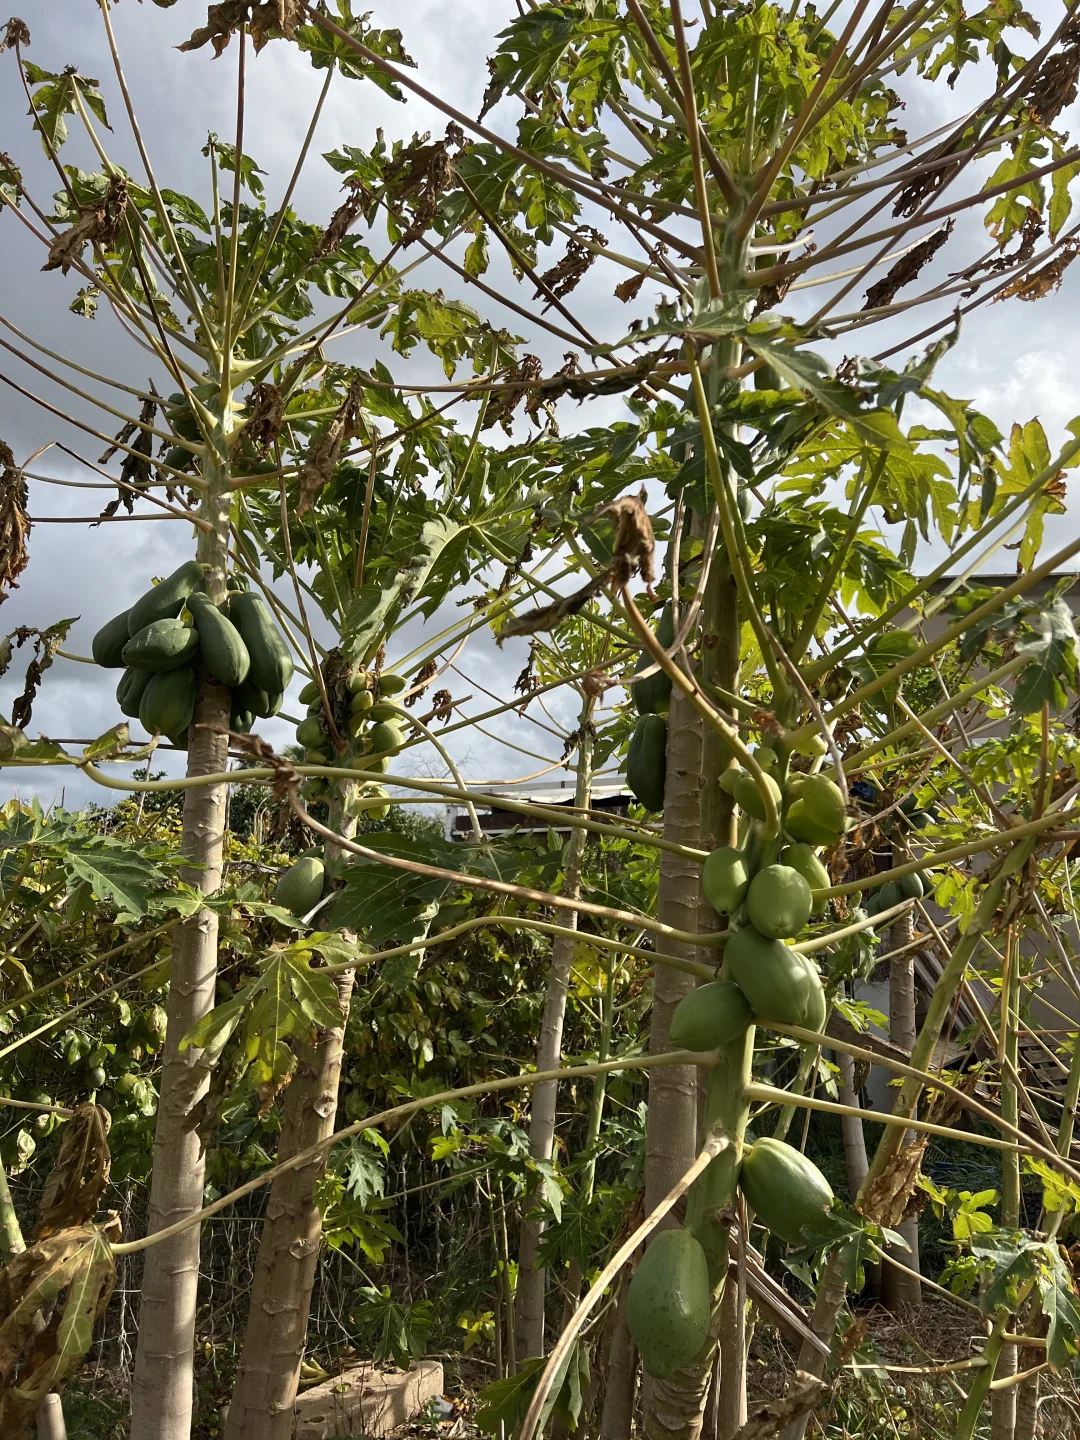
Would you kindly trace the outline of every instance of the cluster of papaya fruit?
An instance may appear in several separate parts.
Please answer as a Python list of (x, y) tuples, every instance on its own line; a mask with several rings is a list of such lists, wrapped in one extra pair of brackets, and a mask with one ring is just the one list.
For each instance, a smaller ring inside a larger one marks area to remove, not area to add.
[[(392, 697), (400, 696), (407, 686), (406, 678), (392, 672), (373, 673), (358, 668), (339, 672), (333, 666), (324, 668), (322, 679), (309, 682), (300, 693), (300, 700), (307, 705), (307, 713), (296, 729), (297, 743), (304, 747), (304, 761), (311, 765), (333, 765), (335, 761), (323, 694), (332, 706), (336, 731), (348, 737), (348, 753), (340, 762), (349, 768), (370, 771), (373, 776), (384, 774), (405, 743), (406, 712)], [(275, 890), (276, 902), (300, 918), (308, 914), (322, 898), (328, 877), (321, 850), (313, 849), (303, 852), (281, 876)], [(358, 792), (366, 801), (379, 800), (379, 805), (364, 804), (364, 813), (375, 822), (386, 818), (390, 807), (389, 793), (378, 783), (369, 783)], [(330, 782), (314, 775), (306, 780), (301, 792), (308, 802), (326, 798)]]
[[(673, 1228), (660, 1233), (650, 1244), (631, 1281), (627, 1297), (627, 1321), (647, 1374), (662, 1379), (691, 1362), (706, 1342), (712, 1319), (712, 1287), (706, 1251), (690, 1230)], [(808, 1230), (819, 1233), (833, 1204), (833, 1193), (824, 1175), (807, 1157), (784, 1141), (762, 1136), (744, 1150), (738, 1180), (748, 1208), (768, 1230), (792, 1245), (806, 1244)]]
[[(651, 654), (643, 651), (634, 673), (650, 670), (654, 671), (640, 679), (631, 679), (630, 690), (638, 716), (631, 736), (626, 765), (627, 784), (635, 797), (647, 810), (658, 811), (663, 809), (666, 772), (667, 717), (672, 691), (672, 681), (662, 669), (655, 669)], [(674, 643), (674, 627), (670, 605), (664, 607), (656, 632), (658, 643), (666, 649)]]
[(294, 669), (290, 652), (262, 596), (240, 589), (231, 590), (224, 605), (218, 606), (201, 589), (206, 569), (199, 561), (188, 561), (140, 597), (132, 607), (111, 619), (97, 632), (92, 643), (93, 660), (104, 668), (124, 669), (116, 694), (122, 713), (140, 721), (149, 734), (165, 735), (176, 746), (185, 750), (196, 700), (196, 661), (212, 678), (232, 691), (230, 726), (235, 732), (249, 732), (257, 716), (268, 718), (278, 713)]

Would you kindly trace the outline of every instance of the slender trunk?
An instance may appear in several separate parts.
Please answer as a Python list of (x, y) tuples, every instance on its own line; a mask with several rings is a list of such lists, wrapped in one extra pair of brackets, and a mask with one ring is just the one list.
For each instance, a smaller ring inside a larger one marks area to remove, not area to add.
[[(545, 1302), (548, 1271), (537, 1263), (544, 1224), (538, 1211), (524, 1215), (520, 1228), (516, 1306), (516, 1324), (518, 1359), (545, 1354)], [(537, 1070), (556, 1069), (560, 1063), (568, 986), (575, 941), (565, 936), (554, 940), (546, 988), (544, 1009), (536, 1055)], [(550, 1162), (554, 1147), (558, 1094), (558, 1085), (553, 1082), (534, 1087), (531, 1103), (529, 1139), (530, 1155), (535, 1160)], [(574, 805), (579, 812), (588, 808), (591, 796), (592, 760), (591, 717), (594, 705), (591, 698), (584, 699), (579, 719), (580, 735)], [(583, 828), (571, 830), (562, 895), (572, 899), (578, 898), (587, 833)], [(577, 912), (570, 912), (565, 925), (577, 929)]]
[[(252, 1286), (247, 1330), (225, 1431), (225, 1440), (290, 1440), (294, 1426), (293, 1411), (306, 1339), (311, 1295), (318, 1266), (322, 1219), (313, 1194), (323, 1171), (326, 1157), (321, 1158), (279, 1176), (271, 1186)], [(336, 976), (342, 1025), (322, 1033), (313, 1047), (301, 1055), (297, 1071), (287, 1091), (277, 1158), (287, 1158), (333, 1133), (337, 1107), (344, 1034), (354, 978), (350, 970)]]
[[(864, 1186), (868, 1172), (868, 1162), (864, 1126), (860, 1117), (853, 1115), (843, 1115), (841, 1121), (849, 1197), (852, 1204)], [(836, 1058), (839, 1071), (838, 1095), (839, 1103), (861, 1109), (861, 1101), (855, 1086), (855, 1062), (851, 1056), (837, 1051)], [(882, 1263), (876, 1260), (865, 1263), (866, 1283), (864, 1294), (880, 1295)]]
[[(696, 1066), (658, 1066), (649, 1071), (645, 1177), (645, 1209), (649, 1214), (692, 1164), (697, 1152)], [(677, 690), (672, 695), (668, 727), (664, 822), (664, 837), (686, 845), (697, 846), (700, 829), (701, 754), (702, 744), (701, 722)], [(698, 929), (699, 866), (693, 861), (666, 851), (661, 854), (657, 917), (665, 923), (691, 932)], [(655, 969), (649, 1048), (651, 1054), (668, 1050), (671, 1017), (680, 1000), (695, 986), (694, 978), (665, 965)], [(665, 948), (674, 955), (696, 960), (696, 948), (665, 941)], [(662, 1222), (662, 1229), (679, 1223), (671, 1215)]]
[[(1016, 1405), (1014, 1428), (1014, 1440), (1035, 1440), (1038, 1430), (1039, 1384), (1041, 1377), (1037, 1374), (1015, 1387)], [(1022, 1371), (1035, 1367), (1045, 1359), (1045, 1349), (1025, 1348), (1018, 1351), (1016, 1370)], [(1042, 1329), (1045, 1334), (1045, 1324)]]
[[(990, 930), (1008, 882), (1027, 863), (1038, 841), (1029, 838), (1014, 845), (1004, 859), (995, 877), (987, 884), (976, 910), (956, 945), (930, 1001), (927, 1014), (910, 1056), (913, 1068), (927, 1070), (966, 970), (981, 942), (982, 935)], [(842, 1261), (834, 1254), (825, 1268), (810, 1324), (815, 1334), (830, 1346), (846, 1294)], [(871, 1184), (890, 1162), (898, 1149), (903, 1133), (898, 1126), (886, 1126), (877, 1148), (866, 1181)], [(893, 1109), (906, 1117), (912, 1117), (923, 1087), (920, 1079), (906, 1078)], [(815, 1347), (804, 1341), (798, 1360), (798, 1369), (818, 1379), (824, 1372), (825, 1358)], [(781, 1440), (802, 1440), (809, 1415), (789, 1424), (781, 1434)]]
[[(189, 1117), (207, 1090), (208, 1072), (199, 1064), (200, 1051), (179, 1052), (180, 1041), (215, 1004), (218, 920), (214, 911), (202, 909), (175, 929), (171, 961), (167, 1029), (159, 1091), (148, 1229), (152, 1233), (197, 1212), (203, 1205), (205, 1155)], [(193, 1399), (193, 1360), (201, 1227), (195, 1224), (176, 1237), (147, 1249), (143, 1271), (138, 1341), (132, 1391), (131, 1440), (189, 1440)], [(208, 895), (220, 887), (227, 786), (219, 784), (187, 789), (184, 798), (182, 854), (191, 864), (182, 877)], [(201, 673), (189, 742), (187, 775), (224, 773), (227, 763), (230, 691)], [(211, 527), (201, 533), (197, 557), (206, 565), (205, 589), (215, 603), (225, 600), (230, 501), (227, 466), (207, 462), (203, 472), (207, 486), (199, 512)]]
[[(0, 1164), (0, 1253), (5, 1261), (25, 1251), (25, 1244), (20, 1224), (14, 1206), (5, 1170)], [(61, 1398), (54, 1393), (46, 1396), (39, 1405), (36, 1416), (38, 1440), (66, 1440), (66, 1430)], [(37, 1319), (44, 1325), (43, 1316)]]
[[(895, 1313), (904, 1308), (911, 1309), (921, 1305), (921, 1285), (916, 1275), (909, 1272), (919, 1270), (919, 1225), (917, 1215), (900, 1221), (896, 1228), (909, 1248), (889, 1247), (888, 1251), (908, 1269), (884, 1264), (881, 1275), (881, 1299), (886, 1308)], [(909, 949), (890, 961), (890, 1041), (906, 1054), (911, 1054), (917, 1034), (914, 951)], [(890, 928), (888, 942), (891, 951), (910, 945), (914, 932), (913, 915), (909, 909)], [(908, 857), (894, 847), (893, 864), (901, 864)], [(913, 1143), (916, 1137), (913, 1132), (905, 1132), (904, 1145)]]
[[(1014, 1077), (1018, 1061), (1018, 1009), (1020, 1001), (1020, 978), (1016, 931), (1011, 926), (1006, 937), (999, 1021), (999, 1054), (1006, 1062), (1000, 1073), (1000, 1103), (1002, 1118), (1015, 1127), (1019, 1120), (1019, 1099)], [(1001, 1221), (1003, 1226), (1015, 1229), (1020, 1225), (1021, 1192), (1019, 1156), (1013, 1152), (1002, 1152)], [(991, 1391), (992, 1440), (1013, 1440), (1017, 1417), (1017, 1386)], [(1004, 1379), (1016, 1374), (1018, 1369), (1018, 1348), (1013, 1345), (1004, 1345), (997, 1363), (994, 1379)]]
[(626, 1319), (627, 1296), (629, 1280), (624, 1276), (615, 1315), (608, 1355), (606, 1383), (598, 1440), (631, 1440), (633, 1422), (636, 1361), (636, 1350)]
[(716, 1440), (730, 1440), (747, 1421), (746, 1365), (747, 1353), (746, 1300), (744, 1283), (733, 1283), (729, 1274), (721, 1300), (719, 1342), (719, 1372), (717, 1378)]

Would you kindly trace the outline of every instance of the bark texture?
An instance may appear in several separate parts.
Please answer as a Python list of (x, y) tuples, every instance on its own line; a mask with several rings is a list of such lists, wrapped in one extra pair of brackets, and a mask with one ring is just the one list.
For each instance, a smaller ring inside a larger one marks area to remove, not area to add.
[[(321, 1240), (321, 1216), (313, 1194), (324, 1167), (324, 1157), (281, 1175), (272, 1182), (254, 1275), (247, 1328), (224, 1440), (290, 1440), (294, 1428), (293, 1411), (306, 1339), (311, 1295), (316, 1274)], [(338, 999), (342, 1012), (341, 1026), (322, 1033), (316, 1045), (300, 1057), (298, 1069), (286, 1092), (278, 1159), (286, 1159), (333, 1133), (336, 1118), (344, 1034), (354, 978), (349, 970), (337, 976)]]
[[(171, 961), (168, 1015), (155, 1134), (148, 1230), (152, 1233), (197, 1212), (203, 1205), (204, 1159), (201, 1143), (191, 1123), (192, 1111), (206, 1093), (209, 1077), (196, 1050), (179, 1051), (180, 1040), (215, 1005), (218, 923), (214, 912), (204, 908), (175, 928)], [(133, 1382), (130, 1440), (189, 1440), (193, 1402), (193, 1351), (199, 1268), (201, 1227), (197, 1225), (146, 1251), (142, 1282), (139, 1333)], [(182, 855), (193, 864), (181, 875), (207, 895), (220, 887), (228, 787), (220, 784), (194, 787), (184, 792)], [(231, 692), (202, 673), (189, 738), (187, 776), (223, 773), (226, 769)], [(197, 558), (206, 566), (204, 587), (215, 604), (225, 600), (230, 498), (227, 468), (209, 461), (202, 467), (207, 486), (200, 512), (210, 527), (201, 534)]]
[(624, 1277), (614, 1321), (608, 1355), (606, 1384), (599, 1431), (599, 1440), (631, 1440), (633, 1422), (636, 1362), (636, 1348), (627, 1323), (626, 1315), (629, 1278)]
[[(524, 1214), (520, 1225), (518, 1278), (515, 1301), (518, 1360), (545, 1354), (545, 1303), (548, 1271), (538, 1264), (544, 1222), (538, 1212)], [(553, 943), (541, 1027), (536, 1050), (536, 1068), (542, 1071), (557, 1068), (561, 1061), (568, 983), (576, 941), (559, 935)], [(559, 1084), (551, 1082), (534, 1087), (531, 1102), (529, 1139), (530, 1155), (534, 1160), (551, 1161), (554, 1145)], [(575, 808), (583, 810), (589, 807), (591, 791), (592, 747), (590, 725), (592, 702), (587, 700), (581, 713)], [(584, 829), (571, 831), (562, 895), (574, 899), (578, 898), (587, 833)], [(576, 910), (560, 923), (576, 931), (578, 916)]]
[(729, 1273), (721, 1299), (719, 1341), (719, 1372), (717, 1378), (717, 1406), (715, 1434), (718, 1440), (732, 1440), (740, 1428), (747, 1423), (746, 1358), (747, 1345), (745, 1297), (734, 1275)]
[[(649, 1072), (645, 1180), (645, 1209), (649, 1214), (692, 1164), (697, 1152), (696, 1066), (659, 1066)], [(669, 718), (664, 819), (664, 837), (688, 845), (697, 845), (700, 828), (701, 722), (677, 690), (672, 696)], [(657, 916), (663, 923), (696, 932), (698, 920), (699, 867), (695, 861), (664, 851), (661, 856)], [(676, 1005), (696, 985), (693, 977), (663, 965), (656, 966), (649, 1046), (650, 1054), (669, 1050), (670, 1022)], [(664, 951), (696, 961), (696, 946), (682, 946), (665, 939)], [(671, 1215), (662, 1222), (661, 1229), (678, 1223)]]

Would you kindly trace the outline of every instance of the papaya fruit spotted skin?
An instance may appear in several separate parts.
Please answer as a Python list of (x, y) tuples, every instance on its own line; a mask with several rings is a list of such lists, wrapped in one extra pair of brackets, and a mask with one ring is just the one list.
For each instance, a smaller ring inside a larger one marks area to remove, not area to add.
[(129, 638), (128, 621), (129, 611), (124, 611), (106, 623), (95, 635), (92, 642), (92, 657), (101, 668), (120, 668), (124, 667), (123, 652)]
[(809, 960), (792, 950), (780, 940), (764, 936), (751, 924), (738, 930), (728, 939), (724, 952), (725, 974), (737, 984), (745, 996), (756, 1020), (805, 1027), (819, 1033), (826, 1016), (826, 1000), (818, 971)]
[(186, 601), (204, 578), (205, 568), (200, 562), (190, 561), (185, 563), (138, 599), (128, 612), (128, 634), (132, 637), (149, 625), (159, 620), (175, 618), (179, 615)]
[(711, 1294), (707, 1259), (701, 1243), (686, 1229), (668, 1229), (655, 1236), (635, 1272), (627, 1293), (627, 1322), (647, 1373), (656, 1378), (664, 1378), (686, 1365), (698, 1353), (707, 1338), (711, 1316)]
[(923, 876), (918, 872), (913, 872), (902, 877), (900, 882), (900, 890), (903, 898), (917, 900), (923, 898), (925, 893)]
[(763, 868), (755, 874), (749, 885), (746, 900), (750, 920), (757, 930), (769, 938), (778, 939), (797, 936), (809, 920), (813, 906), (811, 889), (804, 877), (795, 869), (787, 865), (775, 864)]
[(194, 710), (196, 695), (195, 674), (189, 665), (171, 671), (151, 675), (140, 702), (139, 719), (148, 733), (170, 735), (188, 730)]
[(248, 652), (250, 663), (249, 676), (252, 682), (270, 696), (286, 692), (294, 670), (292, 657), (283, 637), (275, 624), (269, 609), (262, 597), (249, 592), (239, 592), (230, 598), (230, 620), (238, 631)]
[(785, 1142), (769, 1137), (761, 1137), (744, 1154), (738, 1182), (748, 1204), (767, 1228), (790, 1245), (806, 1244), (804, 1227), (820, 1225), (833, 1203), (833, 1193), (824, 1175), (806, 1156)]
[(719, 980), (703, 984), (682, 998), (672, 1016), (669, 1037), (672, 1047), (705, 1052), (727, 1045), (744, 1033), (752, 1022), (752, 1014), (745, 996), (733, 981)]
[(637, 800), (648, 810), (656, 812), (663, 810), (666, 776), (666, 757), (667, 723), (661, 715), (642, 715), (635, 726), (627, 753), (626, 772), (627, 784)]
[(809, 820), (814, 824), (828, 830), (843, 830), (846, 818), (846, 809), (842, 792), (836, 783), (823, 774), (807, 775), (799, 796)]
[(744, 852), (733, 847), (720, 847), (709, 855), (703, 865), (701, 879), (702, 889), (709, 902), (718, 913), (729, 914), (739, 909), (745, 898), (750, 882), (749, 868)]
[[(780, 855), (780, 862), (798, 871), (807, 882), (813, 892), (829, 888), (832, 882), (828, 871), (811, 846), (802, 842), (798, 842), (787, 847)], [(822, 901), (815, 904), (815, 911), (823, 909), (827, 902)]]

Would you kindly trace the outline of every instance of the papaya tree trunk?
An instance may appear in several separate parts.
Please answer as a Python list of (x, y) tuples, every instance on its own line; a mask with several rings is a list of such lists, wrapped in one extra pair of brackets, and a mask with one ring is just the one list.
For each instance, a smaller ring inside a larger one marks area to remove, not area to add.
[(731, 1440), (747, 1421), (746, 1363), (747, 1355), (746, 1298), (739, 1285), (729, 1275), (721, 1299), (719, 1338), (719, 1369), (716, 1386), (716, 1440)]
[[(293, 1411), (306, 1339), (311, 1297), (320, 1253), (321, 1215), (315, 1201), (315, 1187), (324, 1170), (325, 1156), (280, 1175), (272, 1182), (253, 1279), (247, 1329), (225, 1430), (225, 1440), (290, 1440), (294, 1426)], [(337, 1110), (344, 1033), (354, 981), (353, 971), (344, 971), (336, 977), (342, 1025), (321, 1033), (315, 1045), (301, 1054), (295, 1075), (286, 1092), (278, 1154), (280, 1162), (333, 1133)]]
[[(907, 1251), (899, 1246), (889, 1247), (886, 1253), (894, 1256), (905, 1268), (884, 1263), (881, 1275), (881, 1300), (892, 1313), (921, 1305), (921, 1287), (917, 1274), (910, 1273), (919, 1269), (919, 1224), (917, 1215), (900, 1221), (896, 1228), (908, 1246)], [(890, 963), (889, 990), (890, 1018), (890, 1042), (909, 1056), (914, 1046), (917, 1032), (914, 951), (907, 948), (903, 954), (894, 955)], [(888, 932), (888, 946), (893, 952), (910, 945), (914, 934), (913, 913), (910, 909), (899, 917)], [(894, 864), (902, 863), (908, 857), (894, 846)], [(915, 1140), (914, 1132), (905, 1132), (905, 1145)]]
[[(1018, 1033), (1020, 995), (1021, 991), (1015, 929), (1011, 927), (1006, 936), (1004, 969), (999, 1016), (1000, 1038), (999, 1055), (1007, 1062), (1000, 1073), (1000, 1102), (1002, 1118), (1015, 1127), (1019, 1122), (1019, 1096), (1014, 1078), (1019, 1060)], [(1001, 1224), (1012, 1229), (1019, 1229), (1021, 1218), (1021, 1186), (1019, 1154), (1002, 1151)], [(991, 1392), (992, 1440), (1013, 1440), (1017, 1417), (1017, 1386), (1010, 1385)], [(1018, 1373), (1018, 1348), (1007, 1343), (1000, 1353), (994, 1379), (1003, 1380)]]
[(631, 1440), (633, 1424), (636, 1371), (636, 1348), (630, 1332), (626, 1314), (629, 1279), (624, 1277), (615, 1314), (608, 1353), (606, 1382), (598, 1440)]
[[(206, 1091), (209, 1077), (196, 1050), (179, 1051), (180, 1041), (215, 1004), (219, 921), (213, 910), (203, 908), (175, 928), (171, 958), (167, 1029), (159, 1091), (150, 1197), (150, 1234), (197, 1212), (203, 1205), (205, 1156), (190, 1119)], [(195, 1224), (178, 1235), (147, 1250), (143, 1272), (137, 1349), (132, 1391), (131, 1440), (189, 1440), (193, 1402), (193, 1354), (200, 1253), (200, 1227)], [(191, 864), (182, 877), (205, 894), (214, 894), (221, 882), (227, 787), (224, 783), (195, 786), (184, 791), (182, 854)], [(230, 691), (201, 672), (189, 738), (188, 777), (224, 773), (227, 765)], [(202, 470), (207, 486), (199, 512), (210, 528), (201, 532), (197, 557), (206, 566), (205, 589), (215, 604), (225, 600), (229, 512), (228, 468), (208, 461)]]
[[(538, 1263), (544, 1224), (538, 1210), (525, 1213), (520, 1226), (515, 1324), (518, 1360), (545, 1354), (545, 1302), (547, 1286), (547, 1269)], [(554, 940), (545, 992), (545, 1002), (536, 1053), (537, 1070), (555, 1069), (560, 1065), (568, 986), (575, 941), (561, 935)], [(534, 1086), (530, 1110), (529, 1148), (531, 1159), (547, 1163), (553, 1156), (558, 1096), (557, 1082)], [(588, 808), (591, 797), (592, 771), (592, 743), (591, 718), (595, 701), (585, 696), (579, 718), (579, 739), (574, 806), (579, 812)], [(563, 895), (572, 899), (578, 898), (587, 833), (583, 828), (573, 828), (568, 842)], [(569, 929), (577, 929), (578, 913), (572, 910), (563, 922)]]

